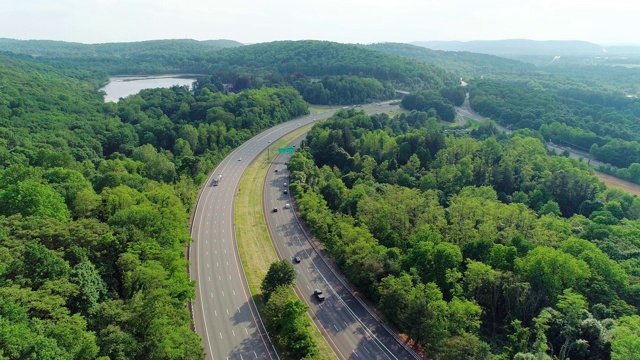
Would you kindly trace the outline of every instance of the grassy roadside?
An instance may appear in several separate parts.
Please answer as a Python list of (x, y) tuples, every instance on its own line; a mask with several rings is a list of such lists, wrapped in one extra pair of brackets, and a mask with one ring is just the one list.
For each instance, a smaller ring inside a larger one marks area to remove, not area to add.
[[(287, 135), (281, 139), (271, 144), (271, 149), (270, 159), (267, 159), (267, 151), (261, 153), (249, 166), (242, 177), (235, 202), (235, 230), (239, 253), (250, 290), (259, 311), (262, 312), (262, 304), (260, 287), (262, 279), (266, 274), (271, 263), (279, 260), (268, 233), (263, 213), (262, 202), (263, 185), (269, 166), (275, 159), (278, 154), (276, 149), (284, 146), (311, 129), (313, 123), (299, 129)], [(320, 333), (316, 326), (310, 326), (311, 333), (318, 345), (319, 354), (315, 359), (330, 360), (335, 359), (333, 351)], [(292, 288), (291, 292), (292, 296), (296, 296)]]

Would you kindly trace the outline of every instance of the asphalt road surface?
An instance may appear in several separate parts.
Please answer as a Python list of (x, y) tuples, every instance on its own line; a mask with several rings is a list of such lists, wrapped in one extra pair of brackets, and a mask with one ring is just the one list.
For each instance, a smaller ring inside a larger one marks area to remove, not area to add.
[[(204, 349), (208, 359), (237, 359), (241, 360), (256, 359), (278, 359), (277, 355), (260, 320), (248, 288), (241, 263), (238, 255), (233, 225), (234, 201), (240, 179), (248, 164), (272, 142), (286, 134), (317, 119), (322, 119), (332, 116), (332, 111), (323, 114), (307, 116), (278, 125), (255, 136), (236, 149), (220, 163), (207, 180), (199, 196), (192, 224), (191, 235), (194, 241), (189, 250), (190, 270), (191, 279), (197, 282), (196, 297), (192, 303), (192, 313), (196, 332), (201, 336)], [(388, 111), (398, 108), (384, 103), (380, 106), (366, 106), (363, 110)], [(212, 185), (213, 177), (222, 174), (222, 179), (217, 187)]]

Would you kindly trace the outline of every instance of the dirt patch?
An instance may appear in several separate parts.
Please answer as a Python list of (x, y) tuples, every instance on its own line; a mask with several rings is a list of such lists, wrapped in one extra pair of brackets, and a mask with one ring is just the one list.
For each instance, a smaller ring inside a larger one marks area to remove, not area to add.
[(632, 183), (604, 173), (595, 170), (595, 175), (603, 182), (609, 187), (617, 187), (621, 188), (625, 190), (631, 194), (640, 196), (640, 185)]

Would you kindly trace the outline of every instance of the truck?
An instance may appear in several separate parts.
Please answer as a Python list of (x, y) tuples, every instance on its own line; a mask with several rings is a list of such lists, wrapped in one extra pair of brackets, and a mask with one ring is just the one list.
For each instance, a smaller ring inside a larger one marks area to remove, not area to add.
[(218, 174), (217, 176), (213, 178), (212, 184), (213, 186), (217, 186), (221, 180), (222, 178), (222, 174)]

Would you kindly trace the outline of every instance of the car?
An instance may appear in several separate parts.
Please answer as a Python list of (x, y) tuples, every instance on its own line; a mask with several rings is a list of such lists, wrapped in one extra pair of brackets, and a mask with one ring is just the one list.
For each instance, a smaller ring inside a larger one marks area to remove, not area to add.
[(287, 187), (287, 183), (286, 182), (282, 185), (285, 187)]
[(289, 203), (286, 203), (284, 207), (286, 209), (290, 209), (290, 207), (291, 207)]
[(315, 289), (314, 292), (314, 294), (317, 300), (320, 301), (324, 301), (325, 299), (325, 297), (322, 291), (318, 289)]
[(278, 210), (275, 206), (272, 210), (272, 212), (278, 212)]
[(284, 194), (287, 194), (288, 193), (288, 189), (284, 189)]
[(277, 167), (275, 170), (276, 174), (278, 171)]
[(242, 159), (243, 158), (239, 158), (238, 161), (241, 161)]
[(273, 141), (269, 140), (268, 139), (268, 143), (271, 143)]
[(296, 263), (300, 263), (301, 262), (301, 258), (298, 256), (297, 255), (294, 259), (295, 264)]

